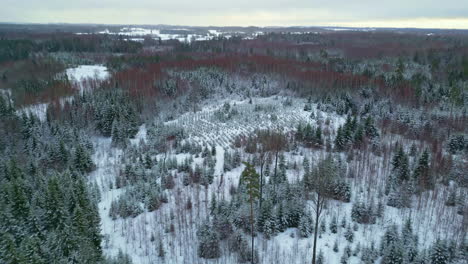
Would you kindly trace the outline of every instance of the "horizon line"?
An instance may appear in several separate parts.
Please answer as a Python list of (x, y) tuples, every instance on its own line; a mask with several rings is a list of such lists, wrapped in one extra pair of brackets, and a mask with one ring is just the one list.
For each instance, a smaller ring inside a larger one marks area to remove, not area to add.
[(468, 31), (468, 28), (436, 28), (414, 27), (405, 27), (391, 26), (387, 27), (373, 26), (350, 26), (338, 25), (334, 26), (330, 25), (326, 26), (322, 25), (303, 25), (281, 26), (260, 26), (250, 25), (246, 26), (234, 25), (225, 26), (207, 25), (196, 25), (198, 26), (190, 25), (167, 24), (135, 23), (91, 23), (59, 22), (18, 22), (0, 21), (0, 24), (7, 25), (9, 24), (14, 25), (78, 25), (111, 26), (164, 26), (179, 27), (202, 28), (227, 28), (231, 27), (244, 28), (272, 28), (270, 29), (279, 28), (277, 29), (285, 28), (283, 29), (292, 28), (319, 28), (323, 29), (330, 28), (338, 28), (361, 29), (406, 29), (429, 30), (449, 30)]

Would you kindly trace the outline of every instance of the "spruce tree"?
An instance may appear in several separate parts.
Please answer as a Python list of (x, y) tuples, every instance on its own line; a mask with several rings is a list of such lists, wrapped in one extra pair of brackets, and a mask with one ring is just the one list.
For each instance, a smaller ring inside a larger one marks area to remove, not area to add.
[(432, 247), (430, 251), (430, 255), (431, 263), (434, 264), (445, 264), (449, 263), (450, 254), (449, 249), (446, 242), (438, 239)]

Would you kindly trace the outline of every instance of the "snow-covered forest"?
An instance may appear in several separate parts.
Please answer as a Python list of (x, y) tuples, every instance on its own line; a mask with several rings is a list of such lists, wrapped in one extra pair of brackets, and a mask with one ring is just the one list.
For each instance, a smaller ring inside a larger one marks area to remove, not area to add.
[(468, 35), (462, 32), (442, 31), (429, 35), (424, 31), (399, 32), (390, 30), (374, 31), (292, 28), (274, 29), (248, 28), (237, 34), (238, 29), (180, 28), (97, 28), (92, 32), (70, 26), (69, 33), (49, 32), (39, 27), (35, 31), (0, 32), (0, 245), (0, 263), (269, 263), (464, 264), (468, 261)]

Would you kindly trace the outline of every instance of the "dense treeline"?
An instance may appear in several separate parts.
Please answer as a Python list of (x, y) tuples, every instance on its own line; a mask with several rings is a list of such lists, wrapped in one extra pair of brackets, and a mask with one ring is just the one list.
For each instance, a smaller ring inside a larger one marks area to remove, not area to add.
[(49, 105), (47, 112), (48, 119), (54, 120), (58, 120), (62, 123), (71, 122), (74, 127), (81, 128), (96, 132), (101, 135), (107, 137), (112, 137), (112, 141), (115, 146), (125, 146), (129, 138), (133, 138), (138, 131), (138, 128), (141, 123), (139, 112), (133, 100), (129, 100), (128, 95), (120, 89), (115, 88), (113, 89), (100, 89), (91, 93), (84, 93), (80, 95), (75, 95), (74, 99), (70, 102), (66, 102), (63, 107), (60, 103)]
[(32, 52), (35, 51), (35, 45), (33, 41), (29, 40), (12, 40), (0, 39), (0, 63), (7, 61), (16, 60), (27, 59)]
[(101, 249), (100, 221), (97, 209), (97, 203), (99, 199), (99, 191), (87, 183), (86, 173), (91, 171), (94, 165), (90, 157), (93, 151), (91, 144), (83, 134), (71, 126), (60, 125), (53, 121), (42, 123), (35, 116), (24, 114), (20, 117), (15, 114), (12, 107), (2, 109), (0, 117), (0, 126), (2, 130), (0, 168), (0, 196), (2, 200), (0, 207), (0, 263), (95, 263), (103, 260)]
[(98, 52), (121, 53), (134, 53), (142, 49), (142, 44), (134, 41), (127, 41), (118, 36), (104, 35), (75, 35), (61, 33), (63, 34), (54, 34), (37, 37), (33, 36), (23, 39), (10, 39), (4, 38), (0, 39), (0, 63), (19, 60), (27, 59), (35, 53), (40, 52)]
[(16, 107), (51, 100), (56, 100), (64, 96), (71, 95), (74, 89), (66, 76), (62, 73), (65, 69), (65, 64), (47, 56), (38, 55), (32, 58), (6, 64), (2, 68), (0, 65), (0, 73), (1, 77), (0, 84), (0, 88), (6, 89), (11, 93), (10, 95)]

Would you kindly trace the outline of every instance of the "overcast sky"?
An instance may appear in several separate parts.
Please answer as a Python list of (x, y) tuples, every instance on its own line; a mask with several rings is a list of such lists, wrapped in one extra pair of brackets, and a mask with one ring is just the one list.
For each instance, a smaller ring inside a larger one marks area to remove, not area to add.
[(460, 28), (468, 29), (468, 0), (310, 0), (163, 0), (14, 0), (2, 0), (0, 11), (0, 22), (19, 22), (52, 23), (58, 22), (75, 23), (139, 24), (160, 24), (206, 26), (294, 26), (337, 26), (388, 27)]

